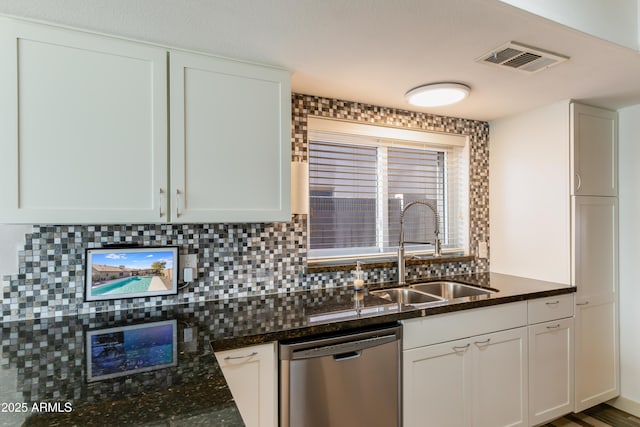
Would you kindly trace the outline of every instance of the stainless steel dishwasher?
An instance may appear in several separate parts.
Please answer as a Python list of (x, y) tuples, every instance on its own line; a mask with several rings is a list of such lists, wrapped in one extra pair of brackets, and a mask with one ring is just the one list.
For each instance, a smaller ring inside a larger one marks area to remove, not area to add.
[(371, 330), (358, 331), (344, 335), (305, 341), (280, 344), (280, 424), (284, 427), (333, 427), (380, 426), (389, 427), (401, 425), (401, 326), (392, 325)]

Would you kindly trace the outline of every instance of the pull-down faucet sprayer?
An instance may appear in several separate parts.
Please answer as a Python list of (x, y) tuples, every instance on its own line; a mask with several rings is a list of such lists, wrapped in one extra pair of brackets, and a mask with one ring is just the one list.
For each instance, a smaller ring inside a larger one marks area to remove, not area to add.
[(439, 216), (436, 205), (429, 201), (425, 200), (417, 200), (406, 205), (402, 210), (400, 214), (400, 239), (398, 251), (398, 284), (403, 285), (405, 284), (405, 243), (427, 243), (425, 242), (405, 242), (404, 231), (404, 215), (408, 209), (416, 205), (422, 205), (426, 206), (432, 210), (434, 214), (434, 220), (435, 224), (434, 231), (435, 238), (434, 247), (435, 248), (434, 257), (441, 257), (441, 242), (439, 236)]

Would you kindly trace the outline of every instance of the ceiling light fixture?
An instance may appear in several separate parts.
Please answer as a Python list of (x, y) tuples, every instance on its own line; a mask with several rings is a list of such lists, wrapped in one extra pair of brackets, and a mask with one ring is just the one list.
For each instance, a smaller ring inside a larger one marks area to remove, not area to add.
[(408, 91), (405, 95), (406, 100), (413, 105), (423, 107), (433, 107), (449, 105), (459, 102), (468, 96), (470, 92), (470, 87), (460, 83), (434, 83), (417, 87)]

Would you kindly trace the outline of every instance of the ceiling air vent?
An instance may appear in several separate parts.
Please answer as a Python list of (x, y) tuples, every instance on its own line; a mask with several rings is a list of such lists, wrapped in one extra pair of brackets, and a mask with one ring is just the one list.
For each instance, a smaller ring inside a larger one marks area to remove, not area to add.
[(487, 53), (475, 61), (496, 66), (505, 67), (529, 73), (534, 73), (562, 62), (567, 61), (568, 57), (513, 42), (509, 42)]

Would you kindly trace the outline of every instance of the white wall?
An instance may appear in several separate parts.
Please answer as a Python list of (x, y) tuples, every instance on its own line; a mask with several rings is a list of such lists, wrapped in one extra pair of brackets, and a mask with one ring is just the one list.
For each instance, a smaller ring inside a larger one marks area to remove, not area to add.
[(16, 274), (18, 271), (18, 250), (23, 249), (24, 243), (24, 238), (26, 233), (30, 232), (32, 226), (12, 225), (8, 225), (0, 224), (0, 281), (3, 276), (11, 274)]
[(569, 101), (563, 101), (528, 112), (490, 122), (490, 234), (491, 238), (490, 257), (490, 271), (568, 284), (570, 283), (570, 216), (569, 177)]
[(620, 304), (621, 397), (614, 402), (614, 406), (640, 416), (640, 335), (638, 331), (640, 324), (640, 311), (638, 307), (640, 300), (640, 276), (638, 272), (637, 264), (640, 259), (640, 170), (639, 166), (640, 156), (640, 105), (619, 110), (619, 260)]
[(500, 1), (507, 3), (527, 11), (599, 38), (610, 41), (629, 48), (638, 49), (639, 44), (638, 33), (638, 0), (504, 0)]

